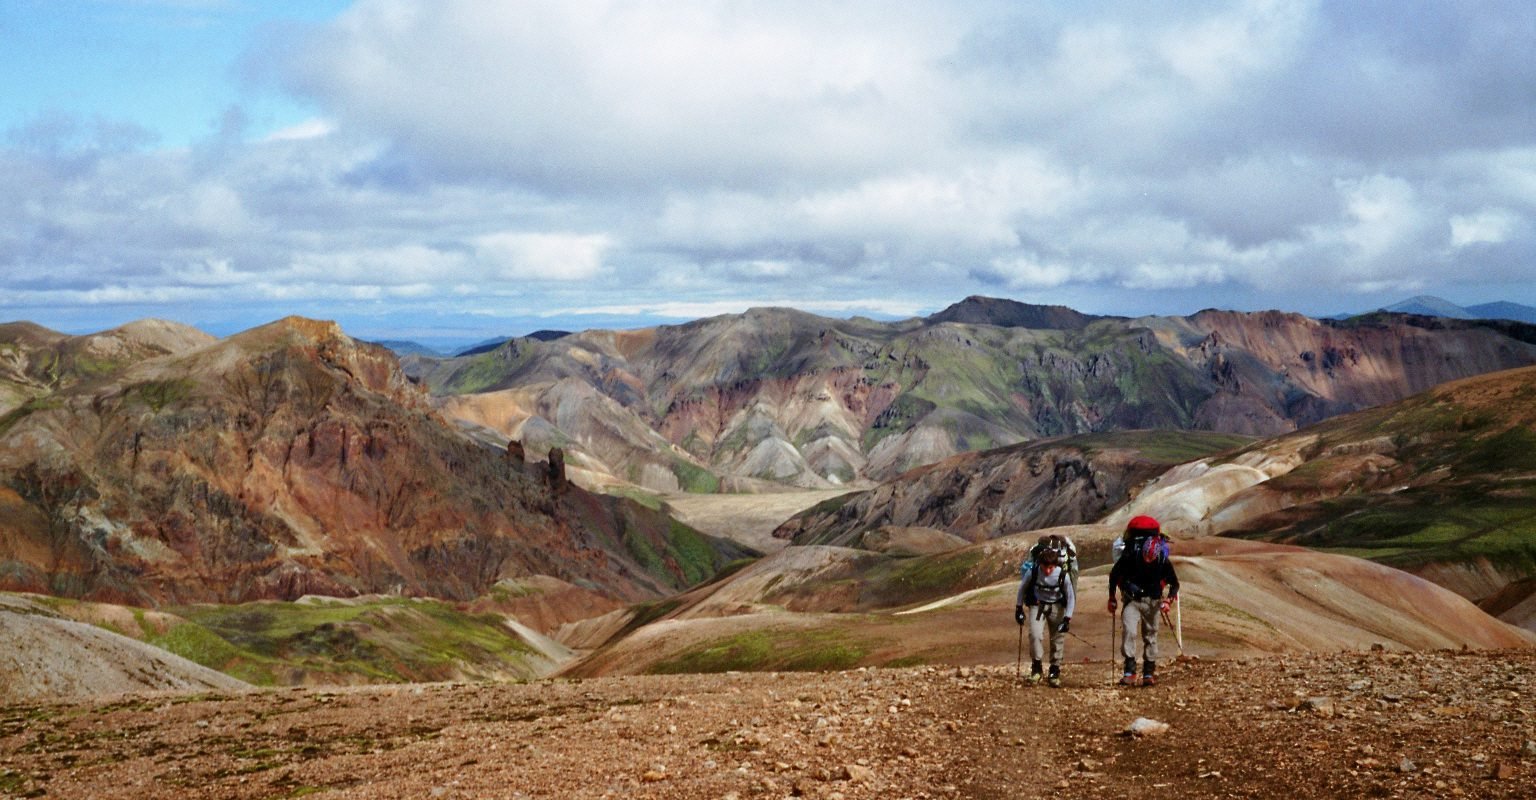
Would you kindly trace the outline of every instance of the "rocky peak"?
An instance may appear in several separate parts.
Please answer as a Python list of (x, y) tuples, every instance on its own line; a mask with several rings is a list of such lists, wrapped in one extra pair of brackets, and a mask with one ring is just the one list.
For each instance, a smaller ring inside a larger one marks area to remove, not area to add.
[(1084, 314), (1068, 307), (1027, 304), (1011, 300), (972, 295), (925, 319), (930, 323), (955, 322), (967, 324), (1047, 330), (1080, 330), (1093, 321), (1104, 317)]

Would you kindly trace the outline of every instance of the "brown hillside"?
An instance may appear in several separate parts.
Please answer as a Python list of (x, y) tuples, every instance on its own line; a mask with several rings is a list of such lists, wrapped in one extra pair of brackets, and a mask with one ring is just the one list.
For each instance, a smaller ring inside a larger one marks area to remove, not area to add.
[(0, 428), (0, 502), (13, 511), (0, 519), (0, 587), (144, 604), (400, 592), (469, 600), (502, 578), (546, 574), (628, 602), (663, 595), (705, 579), (742, 551), (676, 525), (664, 515), (627, 501), (591, 496), (542, 463), (525, 463), (463, 437), (432, 410), (424, 393), (404, 376), (388, 350), (352, 341), (332, 323), (289, 318), (186, 353), (147, 358), (113, 375), (54, 391)]
[[(941, 663), (984, 664), (1012, 659), (1016, 632), (1012, 617), (1018, 564), (1036, 533), (1003, 538), (938, 556), (900, 560), (845, 548), (791, 547), (718, 583), (684, 597), (672, 614), (637, 630), (566, 670), (571, 675), (639, 674), (648, 672), (815, 668)], [(1184, 586), (1182, 604), (1185, 652), (1204, 657), (1233, 657), (1257, 653), (1324, 652), (1380, 646), (1414, 650), (1450, 647), (1508, 648), (1536, 646), (1536, 636), (1490, 617), (1468, 601), (1425, 580), (1360, 559), (1315, 553), (1299, 548), (1217, 539), (1180, 540), (1175, 563)], [(1107, 568), (1102, 566), (1083, 573), (1068, 659), (1107, 662), (1111, 620), (1105, 609)], [(1113, 534), (1110, 529), (1071, 528), (1067, 532), (1087, 550)], [(1163, 639), (1167, 659), (1179, 652), (1171, 634)]]

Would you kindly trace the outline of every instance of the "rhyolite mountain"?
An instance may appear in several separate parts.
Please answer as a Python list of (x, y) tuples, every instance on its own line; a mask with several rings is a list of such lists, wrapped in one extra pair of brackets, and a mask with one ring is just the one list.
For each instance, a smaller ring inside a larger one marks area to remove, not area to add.
[(661, 596), (706, 579), (746, 551), (628, 500), (590, 494), (567, 481), (557, 453), (549, 462), (526, 462), (520, 450), (485, 447), (442, 418), (388, 350), (349, 339), (332, 323), (290, 318), (219, 340), (167, 323), (143, 323), (91, 337), (70, 337), (25, 324), (0, 329), (0, 588), (139, 604), (393, 593), (463, 599), (478, 597), (500, 580), (543, 575), (625, 602)]
[(1536, 363), (1536, 327), (1511, 322), (1444, 319), (1380, 313), (1338, 322), (1288, 313), (1205, 311), (1186, 317), (1115, 318), (975, 296), (927, 318), (888, 322), (831, 319), (787, 309), (759, 309), (677, 325), (625, 331), (587, 331), (548, 341), (519, 337), (478, 355), (448, 359), (405, 358), (405, 370), (430, 386), (448, 416), (524, 444), (532, 454), (560, 445), (585, 476), (626, 481), (657, 490), (748, 488), (765, 481), (815, 488), (870, 484), (952, 455), (1047, 437), (1130, 429), (1181, 429), (1264, 436), (1289, 432), (1338, 414), (1392, 402), (1447, 380)]

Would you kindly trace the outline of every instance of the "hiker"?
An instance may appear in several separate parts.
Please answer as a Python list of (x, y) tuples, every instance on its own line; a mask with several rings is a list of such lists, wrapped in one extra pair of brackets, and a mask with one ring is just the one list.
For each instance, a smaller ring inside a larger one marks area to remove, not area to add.
[(1113, 615), (1117, 608), (1116, 588), (1124, 598), (1122, 652), (1124, 664), (1121, 686), (1136, 686), (1136, 643), (1138, 636), (1143, 643), (1141, 687), (1153, 687), (1157, 682), (1155, 673), (1158, 656), (1158, 635), (1160, 615), (1168, 612), (1179, 591), (1179, 582), (1168, 554), (1168, 539), (1161, 531), (1157, 520), (1149, 516), (1137, 516), (1129, 521), (1124, 537), (1125, 545), (1110, 573), (1108, 611)]
[(1036, 547), (1036, 557), (1026, 565), (1016, 601), (1015, 620), (1022, 627), (1028, 620), (1032, 661), (1030, 678), (1031, 684), (1040, 682), (1047, 637), (1050, 643), (1050, 662), (1048, 684), (1052, 687), (1061, 687), (1060, 669), (1071, 619), (1075, 609), (1075, 591), (1064, 563), (1065, 548), (1058, 537), (1043, 537)]

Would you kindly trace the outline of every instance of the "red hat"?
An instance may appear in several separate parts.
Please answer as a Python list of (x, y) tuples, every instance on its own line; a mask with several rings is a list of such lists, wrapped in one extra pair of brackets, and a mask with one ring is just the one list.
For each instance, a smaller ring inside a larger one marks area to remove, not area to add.
[(1142, 515), (1131, 518), (1127, 525), (1127, 530), (1152, 531), (1160, 531), (1160, 524), (1156, 519), (1150, 516)]

